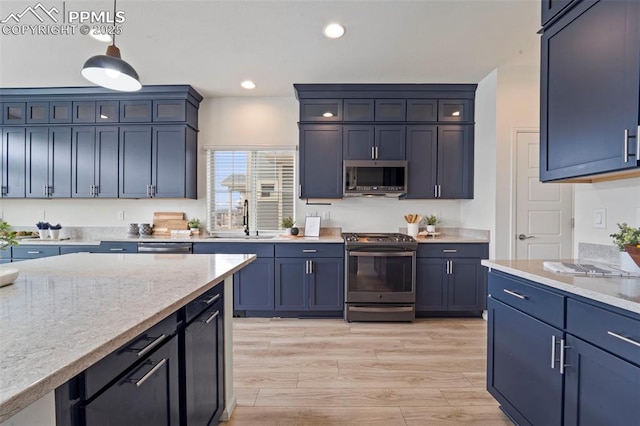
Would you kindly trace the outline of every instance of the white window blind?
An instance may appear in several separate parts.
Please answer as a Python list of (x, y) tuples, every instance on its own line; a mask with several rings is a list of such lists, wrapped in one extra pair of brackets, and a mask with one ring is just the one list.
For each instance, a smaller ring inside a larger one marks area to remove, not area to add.
[(249, 212), (249, 227), (251, 234), (255, 236), (255, 231), (275, 231), (281, 229), (282, 218), (294, 216), (295, 194), (294, 188), (296, 150), (231, 150), (209, 149), (207, 153), (207, 200), (209, 216), (208, 227), (209, 232), (239, 232), (243, 230), (243, 208), (245, 200), (248, 200)]

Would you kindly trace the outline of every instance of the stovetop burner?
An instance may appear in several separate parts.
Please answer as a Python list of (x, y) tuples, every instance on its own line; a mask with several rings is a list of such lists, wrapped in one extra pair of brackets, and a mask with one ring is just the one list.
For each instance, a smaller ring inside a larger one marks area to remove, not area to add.
[(387, 244), (397, 244), (416, 243), (416, 240), (412, 237), (408, 235), (399, 233), (342, 233), (342, 236), (347, 244), (351, 243), (366, 244), (378, 244), (382, 243)]

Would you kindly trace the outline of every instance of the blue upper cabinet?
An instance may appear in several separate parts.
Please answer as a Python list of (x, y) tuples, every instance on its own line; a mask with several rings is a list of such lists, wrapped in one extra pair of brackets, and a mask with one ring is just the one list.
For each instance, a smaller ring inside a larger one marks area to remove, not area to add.
[(438, 121), (438, 116), (437, 112), (438, 102), (436, 99), (407, 99), (407, 122), (434, 122)]
[(14, 124), (24, 124), (26, 121), (26, 102), (4, 102), (3, 105), (3, 122), (5, 125)]
[(557, 16), (571, 4), (573, 3), (577, 3), (577, 0), (541, 0), (541, 25), (545, 25)]
[(144, 122), (150, 122), (152, 118), (152, 101), (127, 100), (127, 101), (120, 101), (120, 122), (129, 122), (133, 123)]
[(406, 119), (406, 99), (375, 99), (375, 117), (374, 121), (378, 122), (383, 121), (404, 122)]
[(640, 69), (640, 2), (633, 0), (608, 1), (604, 0), (585, 0), (571, 7), (543, 30), (541, 49), (541, 114), (540, 179), (544, 181), (574, 178), (585, 181), (598, 180), (596, 175), (612, 172), (622, 175), (640, 175), (639, 109)]
[(40, 124), (49, 122), (49, 102), (28, 102), (26, 106), (26, 123), (31, 124)]
[(300, 122), (331, 122), (342, 121), (342, 100), (330, 99), (312, 99), (310, 100), (305, 100), (300, 102)]
[(344, 99), (344, 121), (355, 122), (370, 122), (374, 120), (374, 101), (371, 99)]
[(342, 160), (343, 156), (343, 130), (341, 125), (326, 124), (306, 125), (300, 125), (300, 161), (300, 189), (299, 194), (300, 198), (341, 198), (343, 194)]

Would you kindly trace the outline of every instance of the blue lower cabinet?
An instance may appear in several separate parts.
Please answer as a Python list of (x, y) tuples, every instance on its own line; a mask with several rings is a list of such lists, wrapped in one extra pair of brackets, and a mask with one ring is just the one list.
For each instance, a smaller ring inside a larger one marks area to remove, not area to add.
[(487, 359), (487, 388), (517, 425), (542, 425), (549, 426), (562, 424), (563, 377), (559, 370), (559, 363), (551, 364), (552, 354), (560, 354), (559, 345), (564, 333), (493, 298), (489, 298), (487, 307), (489, 313)]
[(40, 258), (54, 256), (58, 256), (60, 253), (60, 246), (44, 245), (19, 245), (12, 248), (12, 260), (14, 261)]
[(341, 311), (344, 306), (344, 264), (342, 258), (277, 258), (276, 263), (276, 276), (275, 309), (286, 311)]
[(258, 258), (234, 275), (234, 310), (241, 310), (270, 311), (274, 309), (274, 260), (271, 258)]
[(66, 254), (79, 253), (92, 253), (96, 251), (99, 247), (98, 245), (70, 245), (66, 246), (60, 246), (60, 254), (62, 255)]
[(567, 348), (565, 379), (565, 401), (564, 405), (565, 419), (564, 425), (594, 426), (599, 425), (626, 425), (637, 424), (640, 418), (640, 367), (625, 361), (575, 337), (568, 335), (566, 344)]

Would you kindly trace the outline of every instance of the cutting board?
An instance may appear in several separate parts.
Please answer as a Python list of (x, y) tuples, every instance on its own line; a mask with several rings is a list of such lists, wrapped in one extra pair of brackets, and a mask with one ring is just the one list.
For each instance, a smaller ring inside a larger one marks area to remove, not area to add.
[(184, 212), (155, 212), (153, 220), (153, 235), (171, 235), (171, 230), (184, 230), (188, 229), (188, 221), (184, 219)]

